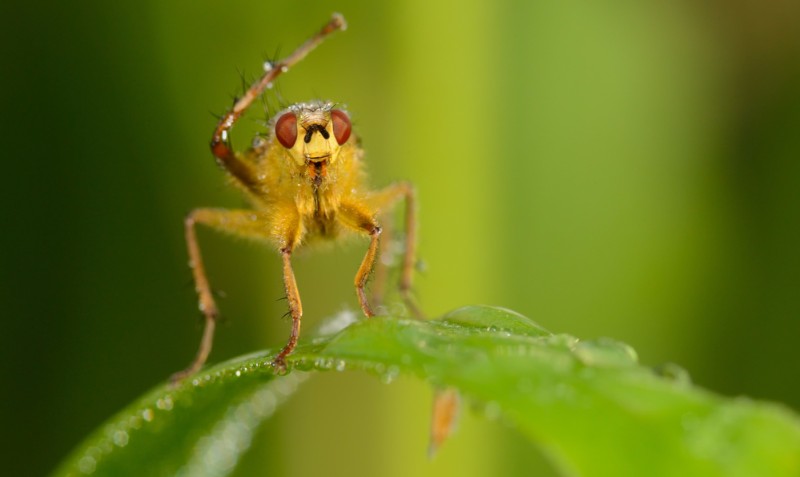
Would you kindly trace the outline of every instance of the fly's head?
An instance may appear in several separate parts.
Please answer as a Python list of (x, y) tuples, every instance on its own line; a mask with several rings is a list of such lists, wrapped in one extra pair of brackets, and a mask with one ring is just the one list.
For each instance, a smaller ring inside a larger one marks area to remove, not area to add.
[(326, 165), (335, 163), (342, 147), (349, 139), (351, 132), (351, 123), (347, 113), (340, 109), (336, 109), (332, 103), (324, 102), (312, 102), (295, 104), (278, 114), (274, 124), (274, 136), (286, 152), (288, 156), (297, 166)]

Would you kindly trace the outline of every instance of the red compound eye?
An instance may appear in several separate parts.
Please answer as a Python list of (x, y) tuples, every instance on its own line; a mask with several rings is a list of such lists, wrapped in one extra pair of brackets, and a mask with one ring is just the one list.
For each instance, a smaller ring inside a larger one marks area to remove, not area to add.
[(339, 145), (344, 144), (350, 136), (351, 132), (351, 123), (346, 113), (340, 110), (331, 110), (331, 116), (333, 123), (333, 133)]
[(277, 121), (275, 127), (275, 133), (280, 143), (287, 149), (293, 147), (297, 138), (297, 119), (294, 113), (288, 112), (281, 116)]

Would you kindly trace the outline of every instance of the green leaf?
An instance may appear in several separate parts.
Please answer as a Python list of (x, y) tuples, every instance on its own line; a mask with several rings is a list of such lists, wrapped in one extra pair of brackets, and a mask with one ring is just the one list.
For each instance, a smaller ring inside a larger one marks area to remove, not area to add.
[(388, 381), (401, 373), (413, 374), (438, 386), (455, 387), (488, 416), (513, 425), (543, 449), (566, 474), (593, 476), (619, 475), (776, 476), (800, 476), (800, 419), (782, 406), (740, 398), (724, 398), (691, 385), (685, 372), (673, 365), (658, 373), (639, 364), (631, 347), (613, 340), (581, 341), (569, 335), (553, 335), (529, 319), (508, 310), (488, 307), (465, 307), (436, 320), (422, 321), (383, 317), (360, 321), (333, 335), (317, 338), (300, 346), (290, 360), (290, 374), (276, 377), (270, 364), (272, 353), (263, 352), (235, 359), (201, 372), (175, 389), (167, 385), (155, 389), (118, 414), (77, 448), (54, 475), (91, 475), (104, 476), (147, 475), (226, 475), (234, 468), (255, 430), (309, 373), (315, 370), (367, 370)]

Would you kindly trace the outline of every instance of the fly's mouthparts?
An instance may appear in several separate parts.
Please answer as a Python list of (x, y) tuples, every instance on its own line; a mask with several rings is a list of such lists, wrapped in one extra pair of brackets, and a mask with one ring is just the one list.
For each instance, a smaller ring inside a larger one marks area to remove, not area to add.
[(307, 162), (312, 163), (319, 163), (324, 162), (331, 158), (329, 154), (328, 155), (316, 156), (306, 156), (306, 158)]

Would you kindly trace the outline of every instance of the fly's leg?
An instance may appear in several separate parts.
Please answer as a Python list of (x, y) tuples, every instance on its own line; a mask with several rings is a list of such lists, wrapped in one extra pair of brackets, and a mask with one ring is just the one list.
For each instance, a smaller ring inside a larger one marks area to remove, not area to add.
[(292, 67), (301, 60), (327, 37), (336, 30), (343, 30), (347, 27), (344, 18), (339, 14), (334, 14), (331, 19), (320, 31), (310, 38), (285, 59), (269, 64), (261, 78), (252, 85), (241, 98), (237, 99), (232, 108), (221, 118), (214, 131), (210, 145), (211, 149), (219, 164), (247, 188), (254, 189), (258, 186), (258, 180), (254, 167), (231, 148), (230, 141), (230, 132), (236, 122), (249, 107), (278, 76)]
[(292, 319), (292, 327), (289, 339), (284, 347), (273, 360), (273, 365), (280, 374), (286, 371), (286, 359), (296, 347), (300, 334), (301, 320), (303, 312), (302, 305), (291, 262), (291, 253), (299, 242), (303, 233), (303, 229), (299, 214), (293, 203), (273, 203), (270, 207), (273, 219), (269, 229), (273, 240), (278, 242), (282, 260), (283, 277), (285, 292), (289, 308), (289, 313)]
[(375, 315), (367, 297), (365, 288), (377, 256), (381, 229), (374, 217), (375, 213), (363, 203), (352, 201), (341, 201), (338, 218), (343, 225), (370, 236), (370, 244), (356, 274), (354, 282), (359, 302), (363, 312), (368, 318)]
[(366, 229), (370, 236), (370, 244), (363, 260), (355, 277), (355, 286), (361, 307), (364, 313), (368, 318), (374, 316), (375, 314), (368, 302), (365, 289), (371, 271), (377, 255), (379, 240), (381, 233), (381, 228), (375, 224)]
[(401, 274), (399, 284), (399, 289), (401, 296), (407, 307), (416, 317), (421, 318), (423, 314), (417, 305), (411, 294), (413, 274), (416, 258), (417, 221), (416, 216), (416, 195), (412, 184), (408, 182), (401, 182), (389, 186), (384, 189), (373, 194), (369, 203), (375, 206), (377, 210), (383, 210), (391, 208), (402, 198), (405, 202), (405, 250), (401, 267)]
[(204, 329), (199, 348), (195, 358), (187, 368), (172, 375), (171, 382), (177, 382), (194, 373), (200, 369), (207, 359), (213, 345), (213, 336), (218, 315), (218, 310), (213, 298), (203, 262), (197, 239), (195, 227), (198, 216), (204, 216), (213, 215), (220, 212), (207, 209), (196, 209), (189, 214), (184, 221), (185, 235), (189, 257), (189, 265), (192, 270), (195, 287), (199, 300), (199, 308), (205, 319)]
[(194, 210), (188, 214), (185, 220), (185, 232), (190, 266), (192, 270), (196, 290), (199, 300), (199, 308), (204, 316), (204, 329), (199, 348), (195, 358), (187, 368), (173, 375), (171, 381), (177, 382), (197, 372), (206, 361), (211, 351), (218, 312), (207, 277), (196, 235), (196, 224), (202, 224), (218, 230), (245, 237), (261, 239), (270, 238), (265, 232), (267, 219), (257, 212), (245, 210), (231, 210), (202, 208)]
[(401, 271), (400, 289), (401, 295), (409, 308), (415, 316), (422, 318), (423, 314), (416, 304), (411, 295), (412, 280), (416, 257), (416, 239), (417, 233), (416, 229), (417, 225), (415, 204), (416, 200), (414, 188), (408, 183), (401, 183), (399, 186), (399, 191), (405, 199), (405, 234), (406, 234), (404, 259)]
[[(390, 186), (372, 195), (370, 203), (380, 210), (391, 208), (400, 198), (405, 199), (405, 251), (402, 264), (399, 288), (402, 298), (411, 312), (420, 319), (424, 316), (411, 296), (412, 280), (416, 257), (416, 196), (413, 186), (407, 182), (402, 182)], [(453, 388), (434, 389), (434, 403), (430, 431), (429, 456), (433, 457), (437, 449), (442, 445), (453, 431), (458, 420), (460, 401), (458, 391)]]
[(381, 222), (381, 240), (382, 246), (373, 269), (371, 280), (371, 289), (370, 300), (373, 306), (377, 308), (382, 307), (388, 278), (390, 261), (385, 256), (387, 252), (386, 245), (391, 246), (393, 233), (392, 228), (392, 222), (386, 213), (388, 220)]
[(303, 314), (299, 292), (291, 264), (291, 249), (282, 247), (281, 252), (283, 263), (283, 277), (286, 295), (292, 320), (292, 327), (290, 336), (287, 343), (277, 356), (273, 359), (273, 365), (280, 373), (285, 372), (286, 366), (286, 359), (296, 347), (300, 332), (302, 314)]

